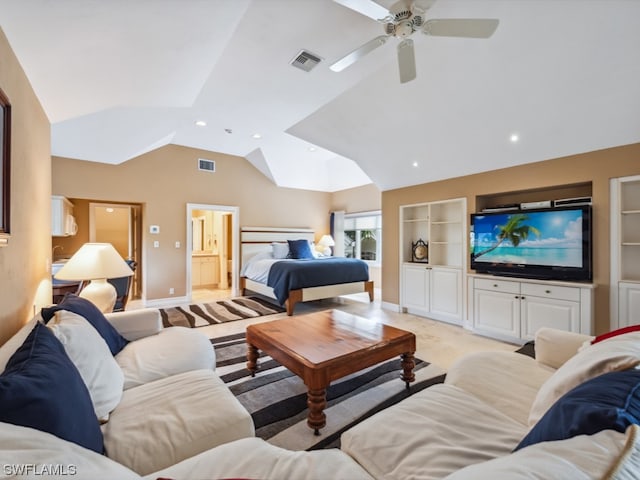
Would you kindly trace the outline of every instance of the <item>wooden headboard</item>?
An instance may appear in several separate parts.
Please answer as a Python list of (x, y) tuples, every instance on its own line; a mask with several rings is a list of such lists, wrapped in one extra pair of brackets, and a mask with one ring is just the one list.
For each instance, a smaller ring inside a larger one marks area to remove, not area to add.
[(278, 242), (285, 243), (289, 240), (306, 239), (312, 243), (315, 237), (314, 230), (307, 228), (293, 228), (271, 227), (241, 227), (241, 265), (244, 265), (245, 261), (252, 256), (258, 253), (271, 250), (271, 246), (272, 242)]

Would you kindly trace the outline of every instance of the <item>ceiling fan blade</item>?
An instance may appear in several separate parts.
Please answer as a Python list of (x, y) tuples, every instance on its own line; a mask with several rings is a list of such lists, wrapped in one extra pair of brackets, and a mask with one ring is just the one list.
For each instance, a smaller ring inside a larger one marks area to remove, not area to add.
[(333, 64), (329, 68), (335, 72), (339, 72), (348, 67), (367, 54), (386, 43), (389, 37), (385, 35), (376, 37), (358, 48), (348, 54)]
[(388, 10), (372, 0), (335, 0), (333, 1), (359, 13), (375, 20), (380, 20), (390, 15)]
[(441, 36), (475, 38), (489, 38), (495, 31), (499, 23), (499, 19), (431, 19), (426, 22), (422, 30), (426, 35)]
[(397, 48), (398, 52), (398, 61), (400, 78), (400, 82), (405, 83), (415, 79), (416, 77), (416, 68), (414, 50), (414, 45), (412, 39), (406, 39), (399, 43)]

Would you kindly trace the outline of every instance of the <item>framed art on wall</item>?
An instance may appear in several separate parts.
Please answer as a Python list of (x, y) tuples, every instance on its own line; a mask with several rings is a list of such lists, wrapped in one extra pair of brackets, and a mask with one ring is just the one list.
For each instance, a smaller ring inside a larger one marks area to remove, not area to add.
[(11, 106), (7, 97), (0, 88), (0, 156), (1, 154), (0, 163), (0, 245), (6, 245), (10, 232), (10, 150), (11, 118)]

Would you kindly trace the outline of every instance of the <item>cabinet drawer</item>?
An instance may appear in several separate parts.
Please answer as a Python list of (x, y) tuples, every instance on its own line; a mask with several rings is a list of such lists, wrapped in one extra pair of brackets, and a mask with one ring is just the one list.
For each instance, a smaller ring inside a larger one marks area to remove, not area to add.
[(512, 293), (516, 294), (520, 292), (519, 282), (513, 282), (495, 279), (486, 279), (474, 278), (474, 288), (478, 289), (502, 292), (507, 293)]
[(525, 296), (528, 295), (573, 301), (580, 302), (580, 289), (571, 287), (550, 285), (526, 283), (522, 283), (521, 294)]

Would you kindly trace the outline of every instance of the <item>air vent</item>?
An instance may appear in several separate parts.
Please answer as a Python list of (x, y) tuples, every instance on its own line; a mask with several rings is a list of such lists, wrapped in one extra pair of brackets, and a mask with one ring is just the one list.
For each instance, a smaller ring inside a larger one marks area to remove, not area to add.
[(321, 62), (321, 58), (316, 55), (302, 49), (298, 54), (291, 62), (291, 65), (304, 71), (308, 72), (312, 70), (317, 64)]
[(203, 159), (199, 158), (198, 161), (198, 169), (202, 171), (213, 172), (211, 173), (215, 172), (215, 161), (211, 160)]

